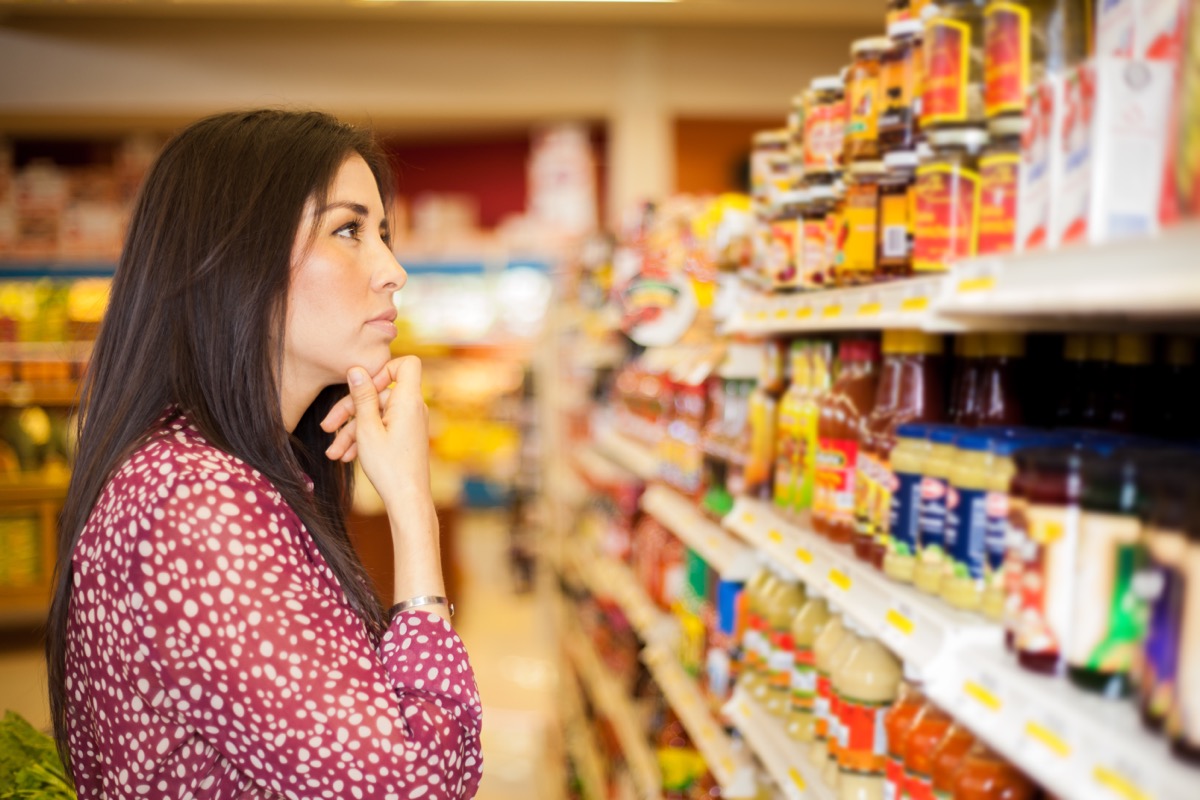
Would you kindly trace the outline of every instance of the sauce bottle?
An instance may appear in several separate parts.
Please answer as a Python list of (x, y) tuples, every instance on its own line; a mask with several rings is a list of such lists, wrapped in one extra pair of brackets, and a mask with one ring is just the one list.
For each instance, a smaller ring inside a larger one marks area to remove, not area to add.
[(868, 429), (873, 431), (873, 447), (876, 459), (877, 493), (873, 509), (868, 516), (873, 535), (869, 560), (876, 568), (883, 570), (886, 556), (889, 550), (888, 538), (892, 515), (892, 492), (896, 489), (897, 481), (892, 469), (891, 456), (897, 442), (897, 431), (900, 426), (912, 422), (939, 422), (944, 410), (944, 377), (943, 340), (941, 336), (920, 331), (906, 331), (901, 341), (903, 348), (895, 409), (891, 414), (872, 414), (868, 421)]
[(879, 256), (877, 276), (880, 280), (908, 277), (913, 275), (912, 252), (915, 230), (915, 171), (919, 160), (914, 151), (892, 151), (884, 157), (885, 175), (879, 185)]
[(1195, 414), (1195, 409), (1200, 407), (1200, 371), (1195, 368), (1195, 339), (1185, 336), (1172, 336), (1165, 343), (1163, 361), (1155, 383), (1157, 400), (1153, 432), (1159, 436), (1183, 440), (1192, 440), (1200, 436), (1200, 415)]
[(1010, 505), (1010, 487), (1016, 471), (1014, 455), (1027, 439), (1017, 435), (1009, 438), (997, 438), (992, 440), (992, 466), (986, 478), (985, 515), (985, 563), (984, 588), (981, 609), (985, 617), (997, 622), (1002, 622), (1004, 618), (1006, 579), (1004, 571), (1007, 562), (1008, 532)]
[(1088, 336), (1088, 355), (1085, 367), (1085, 391), (1083, 403), (1081, 407), (1079, 423), (1082, 427), (1093, 428), (1106, 428), (1111, 415), (1111, 400), (1113, 393), (1113, 361), (1115, 357), (1115, 340), (1111, 335), (1097, 334)]
[(849, 340), (843, 342), (840, 349), (841, 370), (837, 379), (821, 406), (818, 428), (817, 480), (826, 494), (827, 507), (823, 516), (813, 517), (816, 529), (835, 542), (849, 543), (853, 537), (855, 485), (858, 450), (863, 417), (868, 413), (875, 394), (877, 374), (878, 348), (875, 342), (868, 340)]
[(953, 797), (957, 800), (1034, 800), (1036, 794), (1034, 784), (1014, 766), (1001, 758), (980, 742), (976, 743), (966, 755), (954, 779)]
[(1085, 403), (1085, 388), (1089, 378), (1088, 355), (1088, 337), (1083, 334), (1069, 334), (1064, 338), (1063, 362), (1061, 366), (1059, 399), (1055, 413), (1055, 424), (1059, 427), (1080, 427), (1083, 423), (1083, 407)]
[(814, 706), (815, 712), (814, 739), (809, 751), (810, 759), (815, 766), (823, 767), (828, 757), (828, 740), (831, 728), (830, 722), (833, 700), (832, 673), (833, 656), (842, 642), (848, 635), (843, 618), (834, 612), (814, 642), (813, 649), (817, 672), (817, 694)]
[(1030, 541), (1021, 581), (1020, 614), (1016, 640), (1018, 664), (1029, 670), (1047, 674), (1056, 674), (1061, 670), (1066, 638), (1071, 628), (1071, 602), (1075, 577), (1075, 555), (1078, 551), (1081, 455), (1072, 448), (1033, 448), (1029, 458), (1030, 477), (1025, 486)]
[(956, 440), (956, 456), (950, 471), (950, 493), (956, 496), (953, 514), (948, 514), (945, 526), (947, 557), (939, 591), (942, 597), (952, 606), (969, 611), (980, 611), (983, 602), (986, 549), (987, 495), (993, 469), (992, 439), (985, 432), (959, 435)]
[(962, 424), (977, 426), (1012, 426), (1022, 424), (1023, 418), (1019, 400), (1021, 392), (1021, 368), (1025, 355), (1025, 342), (1022, 334), (990, 333), (984, 337), (984, 359), (980, 381), (980, 403), (973, 415), (968, 414)]
[(897, 443), (891, 454), (891, 468), (896, 477), (891, 497), (891, 510), (887, 538), (887, 551), (882, 569), (887, 576), (909, 584), (914, 580), (919, 542), (921, 499), (921, 486), (927, 460), (931, 450), (930, 425), (910, 423), (897, 428)]
[(1072, 623), (1067, 648), (1068, 675), (1071, 682), (1087, 691), (1110, 697), (1124, 697), (1130, 693), (1134, 656), (1145, 635), (1146, 608), (1134, 592), (1134, 581), (1144, 558), (1140, 545), (1141, 524), (1138, 515), (1138, 472), (1150, 454), (1128, 451), (1108, 457), (1090, 454), (1083, 461), (1080, 531), (1076, 561), (1078, 568), (1074, 588)]
[(906, 797), (916, 800), (930, 800), (934, 797), (932, 780), (933, 756), (935, 749), (953, 723), (952, 718), (928, 700), (917, 713), (911, 726), (905, 735), (905, 771)]
[(877, 494), (883, 489), (876, 450), (876, 435), (896, 412), (899, 398), (900, 377), (903, 361), (902, 356), (907, 346), (908, 332), (889, 328), (882, 334), (882, 360), (874, 403), (862, 426), (855, 485), (855, 530), (853, 540), (853, 550), (860, 559), (868, 562), (875, 533), (871, 513), (877, 503)]
[(767, 661), (767, 680), (760, 685), (765, 690), (760, 698), (769, 712), (778, 716), (784, 716), (790, 705), (790, 688), (794, 656), (791, 629), (791, 622), (805, 602), (804, 588), (798, 583), (784, 580), (780, 589), (769, 597), (766, 615), (769, 628), (770, 649)]
[(979, 418), (979, 410), (982, 404), (982, 394), (981, 390), (985, 353), (985, 338), (983, 334), (966, 334), (956, 341), (956, 352), (958, 356), (950, 404), (949, 422), (958, 425), (966, 425)]
[(932, 761), (932, 785), (934, 796), (940, 800), (952, 800), (954, 789), (954, 780), (968, 753), (975, 743), (975, 737), (965, 727), (958, 723), (953, 723), (933, 752)]
[(921, 691), (920, 682), (908, 664), (904, 664), (904, 679), (897, 694), (896, 700), (885, 715), (884, 722), (887, 746), (887, 764), (885, 772), (885, 785), (884, 796), (889, 800), (898, 800), (906, 796), (905, 764), (907, 733), (912, 726), (917, 715), (927, 701)]
[(833, 680), (835, 691), (840, 699), (842, 720), (838, 756), (840, 799), (845, 800), (883, 800), (887, 759), (884, 718), (896, 698), (901, 678), (900, 661), (877, 639), (864, 636)]
[(791, 630), (793, 649), (793, 668), (790, 686), (790, 711), (787, 718), (787, 729), (790, 737), (799, 742), (812, 743), (816, 736), (816, 707), (818, 678), (815, 645), (820, 634), (830, 622), (831, 616), (827, 602), (816, 590), (810, 588), (807, 593), (807, 601), (792, 621)]
[(918, 589), (931, 594), (938, 593), (947, 558), (946, 549), (946, 528), (947, 516), (954, 511), (950, 503), (954, 499), (949, 481), (956, 454), (955, 439), (962, 429), (950, 426), (932, 426), (930, 436), (930, 452), (924, 463), (924, 473), (921, 484), (921, 506), (919, 518), (919, 532), (918, 553), (913, 581)]
[(796, 515), (814, 508), (816, 476), (816, 463), (818, 448), (818, 427), (821, 403), (830, 389), (833, 364), (832, 344), (828, 342), (813, 343), (810, 353), (811, 383), (809, 390), (802, 396), (798, 412), (798, 425), (800, 433), (801, 469), (797, 489), (793, 496), (792, 510)]
[(1153, 370), (1152, 341), (1150, 335), (1125, 333), (1117, 335), (1112, 384), (1113, 392), (1109, 414), (1109, 430), (1125, 433), (1146, 433), (1152, 428), (1151, 419), (1155, 412), (1156, 397), (1153, 393)]
[(1028, 488), (1032, 476), (1029, 450), (1023, 450), (1013, 454), (1014, 473), (1009, 490), (1009, 503), (1003, 571), (1003, 586), (1005, 595), (1003, 615), (1006, 648), (1015, 651), (1017, 631), (1019, 626), (1022, 607), (1022, 592), (1025, 564), (1033, 559), (1030, 549), (1034, 546), (1029, 537)]
[[(1173, 710), (1168, 717), (1168, 729), (1171, 733), (1173, 750), (1180, 759), (1193, 764), (1200, 764), (1200, 505), (1193, 496), (1188, 509), (1188, 532), (1187, 543), (1180, 562), (1180, 573), (1184, 590), (1181, 606), (1181, 630), (1179, 646), (1178, 691)], [(1192, 473), (1192, 491), (1195, 492), (1195, 480), (1197, 476)]]
[(800, 410), (805, 394), (810, 390), (811, 374), (810, 344), (803, 341), (796, 341), (790, 346), (791, 382), (780, 400), (778, 415), (776, 457), (774, 472), (773, 499), (776, 507), (789, 510), (793, 505), (803, 466), (803, 436)]
[(763, 367), (758, 385), (749, 398), (748, 409), (750, 431), (749, 450), (746, 466), (746, 495), (769, 501), (772, 495), (772, 469), (775, 461), (774, 448), (776, 441), (776, 431), (778, 400), (784, 390), (784, 361), (785, 345), (781, 340), (774, 339), (766, 341)]
[(843, 743), (846, 739), (846, 734), (843, 698), (838, 691), (839, 677), (843, 669), (863, 641), (861, 628), (851, 619), (847, 618), (842, 621), (846, 629), (846, 635), (835, 650), (830, 660), (830, 703), (829, 726), (826, 741), (827, 757), (821, 769), (825, 782), (837, 792), (840, 784), (840, 760)]
[(765, 679), (766, 669), (766, 658), (768, 650), (766, 613), (769, 596), (778, 590), (781, 581), (772, 568), (763, 568), (756, 573), (747, 584), (744, 593), (746, 606), (745, 623), (742, 639), (743, 665), (741, 672), (743, 685), (753, 695)]

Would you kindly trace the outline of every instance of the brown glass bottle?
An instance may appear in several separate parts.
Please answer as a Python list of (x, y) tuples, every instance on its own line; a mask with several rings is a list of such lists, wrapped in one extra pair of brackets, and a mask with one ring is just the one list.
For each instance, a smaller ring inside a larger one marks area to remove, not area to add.
[(817, 461), (818, 489), (822, 497), (822, 521), (816, 522), (817, 530), (832, 540), (847, 543), (852, 540), (854, 528), (853, 508), (855, 479), (862, 418), (869, 413), (876, 391), (878, 354), (878, 344), (871, 340), (849, 340), (843, 342), (840, 349), (841, 368), (836, 382), (822, 404), (818, 424), (818, 450)]
[(1080, 411), (1079, 424), (1084, 428), (1106, 428), (1110, 419), (1113, 382), (1113, 364), (1115, 357), (1115, 338), (1107, 334), (1096, 334), (1088, 337), (1087, 361), (1084, 376), (1085, 393)]
[(966, 414), (962, 424), (973, 426), (992, 426), (1003, 427), (1020, 425), (1024, 421), (1020, 402), (1021, 392), (1021, 372), (1025, 355), (1025, 338), (1019, 334), (986, 334), (984, 340), (984, 358), (980, 379), (979, 403), (973, 414)]
[(1152, 341), (1150, 336), (1143, 334), (1121, 334), (1117, 336), (1112, 385), (1113, 392), (1109, 412), (1109, 429), (1123, 433), (1148, 433), (1152, 427), (1151, 418), (1155, 411), (1156, 398), (1152, 395), (1153, 387)]
[(955, 366), (956, 371), (950, 404), (951, 409), (950, 422), (957, 425), (969, 425), (968, 420), (978, 420), (983, 399), (981, 391), (986, 351), (985, 338), (983, 334), (967, 334), (960, 337), (961, 351), (956, 348), (957, 360)]
[(882, 333), (882, 358), (874, 403), (862, 423), (855, 488), (853, 552), (863, 561), (869, 561), (874, 534), (871, 512), (877, 505), (876, 494), (884, 488), (878, 484), (878, 460), (876, 448), (876, 436), (881, 426), (872, 422), (889, 418), (896, 412), (899, 394), (901, 365), (907, 342), (907, 331), (888, 329)]

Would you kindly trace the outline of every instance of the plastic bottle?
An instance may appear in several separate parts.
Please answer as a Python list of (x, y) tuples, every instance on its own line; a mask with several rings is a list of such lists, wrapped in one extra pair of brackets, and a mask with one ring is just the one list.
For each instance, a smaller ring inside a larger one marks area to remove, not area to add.
[(781, 340), (767, 340), (762, 373), (757, 386), (749, 398), (748, 410), (750, 431), (748, 455), (746, 465), (746, 495), (769, 501), (772, 494), (772, 472), (775, 460), (776, 428), (779, 398), (784, 390), (784, 346)]
[(919, 541), (921, 498), (921, 485), (927, 459), (931, 450), (930, 425), (911, 423), (897, 428), (897, 443), (891, 454), (891, 468), (895, 475), (895, 487), (891, 497), (891, 509), (887, 542), (888, 551), (885, 555), (883, 569), (889, 577), (908, 583), (914, 579)]
[(904, 745), (906, 796), (915, 800), (928, 800), (933, 797), (933, 755), (937, 745), (943, 738), (953, 722), (952, 718), (928, 700), (917, 713), (911, 726), (905, 735), (906, 741)]
[(1033, 545), (1029, 538), (1028, 497), (1027, 491), (1032, 474), (1029, 462), (1028, 450), (1014, 453), (1014, 474), (1010, 484), (1008, 518), (1006, 532), (1005, 556), (1003, 568), (1004, 606), (1003, 616), (1006, 648), (1015, 651), (1017, 630), (1019, 626), (1022, 605), (1024, 570), (1025, 563), (1033, 558), (1030, 549)]
[(1115, 340), (1113, 336), (1105, 334), (1096, 334), (1088, 336), (1088, 355), (1084, 374), (1086, 387), (1080, 413), (1079, 424), (1083, 427), (1100, 429), (1107, 427), (1111, 414), (1111, 401), (1113, 393), (1113, 363), (1115, 356)]
[(834, 678), (834, 686), (840, 702), (842, 720), (838, 753), (839, 779), (839, 799), (844, 800), (882, 800), (884, 793), (887, 752), (884, 717), (896, 698), (901, 678), (900, 661), (877, 639), (864, 636)]
[(1025, 340), (1021, 334), (989, 333), (984, 336), (984, 358), (980, 376), (980, 402), (973, 414), (969, 409), (962, 424), (974, 426), (1013, 426), (1022, 424), (1023, 416), (1020, 402), (1022, 383), (1022, 367), (1025, 356)]
[(991, 437), (981, 432), (959, 435), (955, 441), (956, 451), (950, 474), (950, 491), (956, 498), (954, 512), (947, 516), (945, 528), (946, 552), (947, 556), (938, 593), (953, 607), (976, 612), (982, 608), (985, 580), (987, 505), (988, 486), (994, 468)]
[(934, 750), (932, 761), (932, 783), (934, 795), (939, 800), (950, 800), (953, 796), (954, 780), (967, 754), (975, 743), (975, 738), (968, 729), (956, 722), (947, 731), (945, 735)]
[(810, 743), (814, 741), (816, 733), (817, 674), (815, 644), (820, 634), (830, 621), (831, 615), (827, 603), (817, 590), (810, 588), (807, 593), (808, 599), (792, 621), (791, 630), (793, 650), (793, 669), (790, 684), (790, 708), (787, 717), (787, 729), (790, 737), (799, 742)]
[(847, 618), (843, 620), (846, 630), (846, 634), (838, 645), (830, 659), (830, 702), (829, 725), (826, 741), (826, 758), (822, 766), (822, 774), (827, 784), (837, 792), (840, 784), (840, 752), (845, 735), (844, 702), (837, 689), (840, 674), (849, 660), (862, 642), (862, 632), (853, 621)]
[(891, 418), (897, 410), (904, 353), (908, 348), (907, 331), (888, 329), (882, 333), (882, 359), (874, 402), (863, 423), (857, 462), (855, 489), (853, 551), (860, 560), (869, 561), (875, 533), (871, 513), (877, 502), (877, 494), (883, 490), (877, 452), (877, 437), (884, 425), (883, 421)]
[(804, 397), (810, 389), (811, 379), (811, 346), (805, 341), (792, 342), (790, 350), (791, 372), (791, 382), (779, 402), (776, 455), (774, 474), (773, 499), (776, 507), (787, 510), (793, 507), (803, 468), (804, 445), (800, 410)]
[(779, 578), (772, 569), (764, 568), (755, 573), (747, 584), (744, 592), (745, 602), (745, 622), (742, 633), (743, 665), (741, 669), (743, 686), (753, 694), (755, 687), (764, 679), (766, 668), (765, 656), (766, 650), (766, 606), (768, 595), (775, 591), (779, 584)]
[(1154, 383), (1156, 391), (1156, 404), (1152, 430), (1156, 435), (1181, 440), (1192, 440), (1200, 436), (1200, 417), (1194, 410), (1200, 407), (1200, 372), (1195, 365), (1195, 339), (1185, 336), (1174, 336), (1165, 341), (1164, 356)]
[(833, 693), (831, 670), (832, 656), (847, 634), (843, 618), (831, 609), (831, 616), (814, 642), (813, 649), (815, 663), (817, 671), (817, 693), (814, 704), (814, 736), (812, 745), (809, 749), (810, 759), (815, 766), (823, 766), (828, 756), (827, 740), (829, 735)]
[(904, 759), (906, 754), (907, 734), (913, 724), (916, 717), (927, 701), (921, 691), (921, 684), (916, 674), (909, 665), (904, 664), (904, 680), (897, 694), (896, 700), (885, 716), (884, 722), (888, 753), (887, 765), (885, 773), (885, 787), (884, 796), (889, 800), (899, 800), (905, 796), (906, 788)]
[(1017, 451), (1029, 439), (1015, 436), (1011, 438), (996, 438), (992, 440), (992, 467), (987, 475), (985, 505), (985, 568), (984, 587), (981, 609), (985, 617), (997, 622), (1002, 622), (1004, 618), (1005, 596), (1005, 568), (1008, 543), (1008, 530), (1010, 506), (1010, 487), (1016, 471), (1014, 456)]
[(979, 418), (979, 409), (982, 403), (981, 387), (986, 349), (984, 334), (967, 334), (959, 338), (956, 348), (957, 359), (955, 376), (951, 396), (948, 421), (957, 425), (966, 425)]
[(818, 449), (818, 426), (821, 403), (830, 389), (833, 363), (832, 344), (828, 342), (817, 342), (812, 345), (810, 353), (811, 383), (809, 390), (803, 394), (798, 411), (798, 424), (801, 446), (801, 467), (797, 490), (794, 494), (791, 510), (795, 516), (813, 509), (816, 477), (816, 460)]
[(817, 530), (835, 542), (848, 543), (853, 538), (854, 520), (855, 479), (862, 420), (869, 411), (875, 395), (877, 375), (878, 345), (872, 340), (849, 340), (843, 342), (840, 349), (841, 369), (832, 389), (822, 402), (818, 428), (819, 441), (817, 459), (818, 482), (827, 493), (828, 504), (823, 518), (813, 517)]
[(1057, 427), (1070, 428), (1082, 426), (1087, 381), (1089, 377), (1088, 356), (1088, 337), (1083, 334), (1069, 334), (1064, 338), (1063, 360), (1059, 367), (1059, 393), (1053, 421)]
[(1001, 758), (980, 742), (977, 742), (966, 755), (954, 779), (953, 797), (957, 800), (1034, 800), (1036, 792), (1034, 784), (1014, 766)]
[(1155, 414), (1156, 398), (1154, 394), (1152, 341), (1149, 335), (1124, 333), (1117, 336), (1112, 385), (1113, 391), (1109, 413), (1109, 429), (1123, 433), (1147, 433), (1152, 427), (1151, 417)]
[(914, 583), (918, 589), (931, 594), (938, 593), (947, 558), (945, 529), (948, 514), (954, 511), (948, 506), (953, 498), (949, 481), (957, 453), (954, 442), (961, 429), (950, 426), (933, 426), (930, 433), (931, 449), (926, 461), (921, 487), (920, 533)]
[(806, 598), (803, 587), (798, 583), (785, 580), (781, 588), (770, 596), (766, 614), (769, 631), (770, 649), (767, 662), (767, 680), (761, 685), (764, 690), (764, 706), (771, 713), (782, 718), (790, 707), (790, 689), (794, 655), (791, 628), (792, 621), (803, 606)]

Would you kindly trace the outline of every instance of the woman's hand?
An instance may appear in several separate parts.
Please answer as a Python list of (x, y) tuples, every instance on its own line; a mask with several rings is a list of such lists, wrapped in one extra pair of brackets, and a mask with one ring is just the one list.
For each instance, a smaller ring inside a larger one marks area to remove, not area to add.
[(334, 442), (325, 452), (333, 460), (349, 461), (358, 457), (366, 474), (389, 509), (410, 507), (414, 500), (431, 504), (429, 465), (428, 411), (421, 394), (421, 362), (417, 357), (407, 356), (390, 361), (381, 372), (372, 378), (362, 368), (352, 368), (347, 375), (351, 396), (338, 402), (322, 422), (322, 428), (329, 432), (339, 430)]

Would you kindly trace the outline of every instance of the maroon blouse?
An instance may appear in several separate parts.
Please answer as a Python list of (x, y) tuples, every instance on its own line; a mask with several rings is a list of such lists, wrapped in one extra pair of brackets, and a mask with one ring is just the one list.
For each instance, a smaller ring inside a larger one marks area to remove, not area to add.
[(120, 468), (102, 492), (73, 554), (74, 583), (68, 628), (67, 689), (69, 739), (80, 800), (128, 798), (471, 798), (481, 777), (481, 706), (471, 666), (461, 640), (441, 617), (424, 612), (399, 613), (376, 646), (301, 522), (264, 475), (209, 444), (185, 418), (175, 416)]

